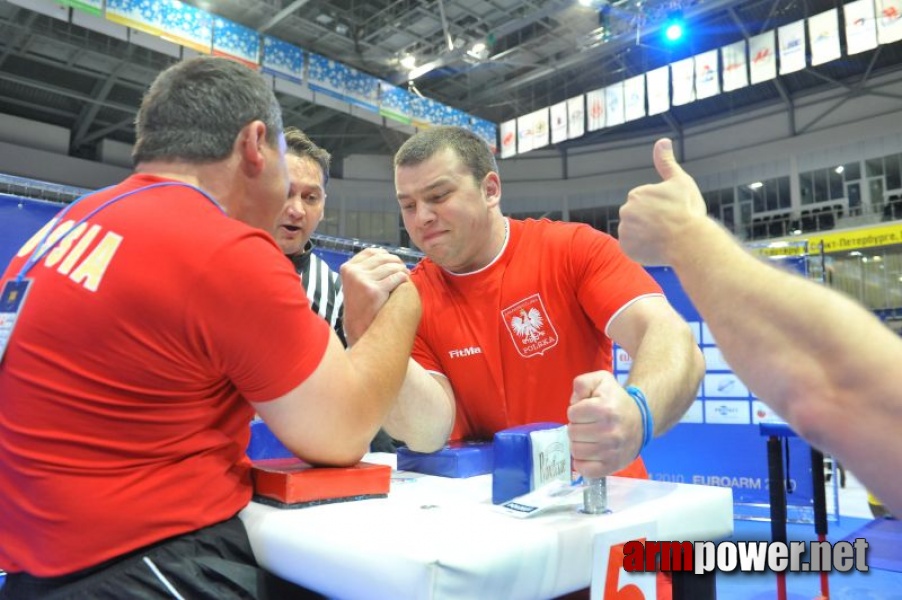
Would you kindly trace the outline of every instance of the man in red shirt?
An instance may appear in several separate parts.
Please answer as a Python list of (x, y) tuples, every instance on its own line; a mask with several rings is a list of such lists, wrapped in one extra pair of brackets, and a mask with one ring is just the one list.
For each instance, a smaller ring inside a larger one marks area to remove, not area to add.
[[(673, 426), (693, 401), (704, 370), (703, 359), (687, 324), (671, 307), (647, 272), (621, 252), (616, 240), (583, 224), (505, 218), (500, 211), (501, 184), (493, 155), (482, 139), (462, 127), (435, 127), (414, 135), (395, 155), (395, 182), (404, 224), (412, 240), (427, 256), (410, 275), (423, 300), (423, 315), (400, 399), (385, 423), (385, 430), (419, 452), (436, 451), (451, 437), (489, 439), (500, 429), (541, 421), (568, 423), (574, 467), (585, 476), (600, 477), (628, 468), (631, 474), (644, 475), (642, 464), (631, 465), (649, 439)], [(626, 390), (610, 373), (612, 340), (624, 348), (634, 359)], [(346, 330), (356, 327), (352, 311), (346, 311)]]
[(250, 465), (246, 457), (250, 420), (255, 410), (288, 448), (310, 463), (350, 466), (360, 459), (396, 397), (406, 368), (421, 306), (401, 260), (384, 251), (368, 250), (353, 258), (351, 268), (370, 274), (365, 284), (345, 286), (347, 307), (378, 313), (349, 353), (328, 325), (310, 310), (296, 273), (269, 234), (289, 192), (280, 108), (269, 84), (253, 70), (225, 58), (201, 57), (176, 64), (160, 74), (146, 95), (136, 120), (135, 175), (71, 204), (23, 246), (0, 281), (0, 304), (18, 313), (11, 335), (0, 343), (0, 449), (0, 568), (10, 573), (0, 598), (67, 597), (254, 597), (265, 592), (265, 575), (258, 570), (238, 513), (251, 499)]

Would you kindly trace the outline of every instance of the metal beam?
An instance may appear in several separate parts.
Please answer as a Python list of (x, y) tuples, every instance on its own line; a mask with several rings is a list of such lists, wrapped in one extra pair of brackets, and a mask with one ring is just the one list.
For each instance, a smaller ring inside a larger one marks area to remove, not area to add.
[(279, 23), (292, 13), (309, 2), (309, 0), (296, 0), (280, 11), (262, 26), (256, 30), (260, 33), (264, 33)]

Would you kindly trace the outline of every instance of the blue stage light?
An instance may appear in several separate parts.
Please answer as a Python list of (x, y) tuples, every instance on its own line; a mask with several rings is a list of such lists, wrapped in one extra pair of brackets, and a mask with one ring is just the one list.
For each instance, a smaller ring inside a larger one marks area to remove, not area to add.
[(665, 38), (671, 43), (679, 41), (683, 37), (684, 31), (684, 24), (682, 11), (678, 10), (670, 12), (664, 25)]

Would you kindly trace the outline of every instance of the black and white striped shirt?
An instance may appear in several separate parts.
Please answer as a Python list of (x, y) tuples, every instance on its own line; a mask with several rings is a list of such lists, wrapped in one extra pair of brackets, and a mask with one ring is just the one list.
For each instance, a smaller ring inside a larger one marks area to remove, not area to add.
[(323, 317), (337, 333), (342, 342), (346, 345), (342, 327), (343, 307), (343, 293), (341, 287), (341, 280), (339, 274), (329, 268), (327, 263), (313, 252), (313, 244), (308, 241), (302, 253), (289, 257), (301, 278), (313, 311)]

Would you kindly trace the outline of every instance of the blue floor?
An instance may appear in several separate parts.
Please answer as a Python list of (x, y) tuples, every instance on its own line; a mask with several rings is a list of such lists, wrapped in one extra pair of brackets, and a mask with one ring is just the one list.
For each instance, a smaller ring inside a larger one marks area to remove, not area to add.
[[(879, 569), (872, 566), (868, 572), (833, 573), (829, 575), (830, 600), (902, 600), (902, 572)], [(776, 574), (717, 573), (717, 600), (770, 600), (776, 598), (777, 582)], [(820, 596), (820, 582), (818, 573), (787, 574), (787, 597), (791, 600), (812, 600)], [(756, 522), (737, 520), (734, 526), (734, 534), (731, 540), (740, 541), (770, 540), (770, 524), (766, 522)], [(842, 540), (866, 525), (870, 520), (842, 516), (840, 523), (829, 523), (828, 541), (835, 542)], [(791, 541), (807, 541), (816, 540), (813, 525), (788, 525), (787, 538)], [(902, 535), (897, 546), (902, 553)]]

